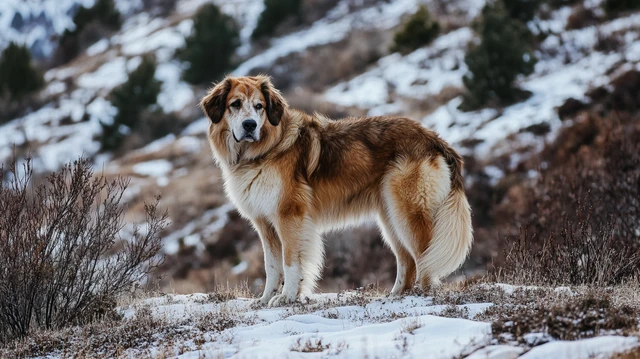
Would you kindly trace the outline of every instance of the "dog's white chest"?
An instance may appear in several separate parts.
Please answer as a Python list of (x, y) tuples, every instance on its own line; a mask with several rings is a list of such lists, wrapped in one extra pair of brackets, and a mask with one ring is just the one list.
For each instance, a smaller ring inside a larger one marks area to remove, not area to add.
[(268, 217), (276, 214), (282, 193), (282, 181), (280, 176), (276, 170), (268, 167), (256, 168), (237, 170), (225, 178), (226, 188), (229, 196), (241, 212), (252, 217), (257, 217), (259, 216)]

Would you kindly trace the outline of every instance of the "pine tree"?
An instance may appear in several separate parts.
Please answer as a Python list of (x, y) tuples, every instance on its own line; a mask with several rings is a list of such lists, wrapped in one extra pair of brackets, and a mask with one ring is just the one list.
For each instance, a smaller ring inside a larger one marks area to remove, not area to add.
[(526, 92), (520, 89), (514, 84), (519, 74), (527, 75), (532, 73), (536, 61), (532, 52), (532, 36), (524, 24), (511, 18), (500, 0), (487, 3), (482, 11), (482, 21), (476, 24), (476, 31), (480, 38), (480, 43), (470, 48), (465, 57), (465, 62), (469, 70), (468, 74), (462, 78), (468, 92), (461, 107), (466, 110), (476, 109), (489, 103), (496, 104), (508, 104), (525, 97)]
[(258, 20), (258, 22), (252, 34), (252, 39), (256, 40), (260, 38), (272, 35), (276, 31), (278, 26), (285, 20), (293, 16), (300, 18), (302, 1), (300, 0), (264, 0), (265, 7)]
[(231, 59), (236, 49), (239, 45), (239, 28), (233, 18), (220, 12), (219, 8), (213, 4), (207, 4), (202, 7), (195, 16), (193, 32), (186, 40), (185, 46), (176, 52), (176, 57), (189, 65), (183, 73), (183, 78), (187, 81), (194, 84), (202, 84), (211, 82), (222, 76), (231, 66)]
[(394, 38), (394, 43), (391, 50), (406, 53), (410, 52), (428, 44), (438, 35), (440, 28), (438, 22), (433, 20), (426, 6), (421, 5), (418, 9), (404, 25), (401, 30), (395, 33)]
[(119, 146), (124, 138), (123, 127), (130, 130), (135, 129), (138, 124), (142, 112), (151, 105), (155, 104), (161, 89), (161, 82), (155, 79), (156, 63), (152, 58), (145, 57), (137, 69), (130, 73), (127, 82), (113, 90), (109, 96), (111, 103), (119, 110), (111, 124), (102, 124), (103, 129), (102, 146), (103, 150), (113, 150)]
[(21, 100), (29, 94), (39, 89), (45, 84), (42, 76), (35, 68), (32, 63), (30, 51), (25, 47), (12, 42), (8, 46), (3, 52), (0, 61), (0, 95), (8, 96), (13, 99)]
[(113, 0), (97, 0), (93, 7), (89, 8), (82, 6), (77, 10), (73, 18), (75, 28), (72, 30), (66, 29), (60, 38), (55, 56), (57, 63), (62, 64), (66, 63), (76, 57), (87, 44), (83, 44), (82, 37), (83, 33), (93, 24), (109, 32), (117, 31), (121, 26), (122, 22), (120, 14), (115, 7)]
[(508, 12), (510, 17), (514, 19), (519, 20), (525, 23), (532, 20), (539, 6), (540, 6), (541, 0), (504, 0), (504, 4)]
[(614, 14), (618, 12), (640, 9), (640, 1), (636, 0), (605, 0), (602, 5), (605, 11), (609, 14)]

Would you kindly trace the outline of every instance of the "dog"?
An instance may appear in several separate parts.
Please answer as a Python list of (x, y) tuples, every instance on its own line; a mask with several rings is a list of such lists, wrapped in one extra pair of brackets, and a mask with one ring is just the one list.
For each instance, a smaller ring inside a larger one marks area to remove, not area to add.
[[(223, 175), (225, 191), (242, 216), (250, 220), (259, 235), (263, 247), (266, 276), (264, 291), (259, 301), (264, 305), (277, 306), (293, 302), (312, 293), (323, 267), (324, 247), (321, 232), (352, 225), (375, 216), (385, 241), (394, 253), (397, 261), (397, 276), (390, 294), (396, 296), (416, 286), (426, 289), (457, 269), (467, 257), (473, 241), (470, 208), (465, 194), (462, 173), (463, 162), (459, 154), (435, 133), (412, 120), (400, 117), (372, 117), (331, 120), (319, 114), (310, 115), (290, 108), (280, 92), (273, 86), (269, 77), (262, 75), (245, 77), (227, 77), (213, 87), (199, 104), (209, 120), (208, 138), (214, 157)], [(283, 281), (282, 293), (277, 294)]]

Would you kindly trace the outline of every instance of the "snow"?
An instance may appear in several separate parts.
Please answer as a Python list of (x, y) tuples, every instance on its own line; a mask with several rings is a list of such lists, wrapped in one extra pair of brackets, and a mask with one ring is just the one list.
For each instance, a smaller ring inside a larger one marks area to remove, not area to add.
[[(144, 307), (150, 309), (153, 316), (164, 319), (169, 323), (184, 323), (181, 327), (186, 333), (183, 339), (170, 339), (174, 346), (182, 348), (176, 358), (225, 357), (246, 358), (250, 357), (273, 358), (313, 356), (318, 357), (356, 358), (379, 357), (451, 358), (466, 357), (473, 359), (511, 359), (525, 352), (524, 348), (508, 345), (492, 345), (491, 324), (469, 319), (493, 305), (489, 303), (456, 305), (460, 312), (468, 311), (468, 318), (452, 318), (439, 316), (449, 306), (433, 305), (433, 298), (409, 296), (396, 299), (369, 297), (355, 292), (312, 294), (308, 303), (276, 308), (256, 308), (252, 299), (240, 298), (221, 303), (212, 302), (206, 294), (172, 295), (144, 300), (140, 303), (120, 309), (126, 319), (135, 316), (137, 308)], [(571, 342), (554, 341), (535, 347), (521, 358), (600, 358), (638, 346), (638, 339), (634, 337), (605, 336)], [(220, 332), (201, 332), (196, 326), (204, 315), (229, 317), (240, 323), (224, 329)], [(322, 342), (323, 349), (318, 353), (305, 353), (300, 351), (308, 343), (312, 345)], [(160, 351), (163, 340), (159, 340), (150, 348), (151, 352)], [(143, 355), (136, 349), (128, 349), (127, 356)], [(191, 339), (197, 336), (204, 339), (197, 347)], [(234, 267), (244, 270), (246, 261)]]
[(242, 76), (250, 74), (255, 68), (270, 66), (278, 59), (296, 52), (300, 52), (310, 47), (336, 42), (342, 40), (351, 32), (357, 29), (368, 29), (372, 28), (387, 29), (394, 27), (399, 23), (402, 16), (415, 10), (419, 0), (396, 0), (389, 3), (385, 3), (379, 6), (366, 8), (343, 16), (339, 16), (340, 4), (328, 16), (313, 23), (311, 27), (276, 39), (271, 40), (271, 46), (265, 51), (249, 59), (236, 68), (233, 72), (233, 76)]
[(98, 54), (102, 53), (108, 49), (110, 44), (108, 39), (102, 39), (91, 45), (88, 49), (87, 47), (86, 54), (89, 56), (94, 56)]
[(638, 338), (632, 337), (606, 336), (576, 341), (559, 341), (551, 342), (541, 346), (535, 347), (520, 358), (525, 359), (544, 359), (552, 357), (559, 358), (605, 358), (609, 357), (611, 353), (627, 351), (638, 345)]
[(132, 168), (134, 173), (144, 176), (159, 177), (165, 176), (170, 173), (173, 168), (173, 164), (167, 160), (160, 159), (158, 160), (153, 160), (139, 163), (135, 164)]
[(127, 59), (123, 57), (118, 57), (105, 63), (97, 70), (95, 72), (82, 74), (77, 80), (78, 86), (90, 89), (98, 90), (111, 89), (123, 83), (128, 79), (127, 68)]
[(241, 262), (232, 268), (231, 272), (235, 275), (238, 275), (246, 271), (248, 267), (249, 266), (247, 261), (243, 261)]
[(166, 63), (162, 63), (157, 66), (155, 78), (163, 82), (161, 92), (158, 96), (157, 102), (166, 114), (167, 113), (178, 111), (195, 102), (195, 95), (191, 86), (181, 80), (181, 75), (182, 71), (179, 63), (174, 61)]
[[(227, 213), (235, 208), (232, 203), (227, 203), (217, 208), (206, 211), (194, 221), (190, 222), (183, 227), (163, 238), (163, 251), (167, 254), (176, 254), (180, 247), (180, 239), (186, 238), (191, 235), (198, 233), (202, 239), (207, 240), (212, 237), (222, 229), (229, 219)], [(199, 252), (204, 250), (204, 245), (202, 241), (197, 243), (196, 248)]]
[[(0, 5), (0, 49), (4, 48), (11, 41), (23, 44), (32, 49), (37, 57), (48, 57), (54, 49), (53, 38), (68, 28), (73, 28), (72, 13), (73, 8), (80, 5), (87, 7), (92, 6), (95, 0), (28, 0), (1, 0)], [(22, 19), (22, 25), (16, 28), (11, 24), (16, 21), (15, 26), (19, 23)]]
[(382, 106), (388, 102), (389, 87), (393, 88), (396, 94), (416, 99), (422, 99), (428, 96), (438, 94), (445, 86), (462, 86), (462, 77), (467, 70), (464, 64), (464, 56), (467, 43), (473, 38), (473, 32), (468, 28), (461, 28), (444, 35), (435, 40), (430, 46), (419, 49), (406, 56), (395, 53), (380, 59), (375, 67), (349, 81), (338, 84), (326, 91), (325, 96), (329, 101), (344, 106), (356, 106), (376, 111), (378, 106)]
[(204, 117), (194, 121), (185, 128), (182, 133), (184, 135), (195, 135), (207, 133), (207, 131), (209, 127), (210, 122), (208, 118)]

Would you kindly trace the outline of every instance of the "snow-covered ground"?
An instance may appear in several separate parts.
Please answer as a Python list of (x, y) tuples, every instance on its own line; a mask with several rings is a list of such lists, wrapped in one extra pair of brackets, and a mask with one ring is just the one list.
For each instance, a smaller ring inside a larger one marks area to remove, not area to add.
[(262, 308), (254, 305), (254, 300), (241, 298), (219, 303), (212, 296), (204, 294), (172, 295), (144, 300), (123, 310), (126, 318), (133, 318), (141, 307), (149, 309), (154, 317), (163, 321), (167, 326), (178, 325), (182, 331), (181, 339), (160, 338), (143, 350), (131, 349), (127, 354), (131, 357), (167, 352), (166, 343), (170, 341), (176, 349), (170, 348), (168, 356), (179, 358), (287, 358), (310, 357), (368, 358), (457, 358), (469, 355), (469, 359), (514, 358), (524, 353), (523, 358), (605, 358), (616, 352), (626, 351), (638, 345), (638, 338), (613, 335), (575, 341), (554, 341), (535, 347), (528, 351), (519, 346), (494, 344), (490, 323), (473, 319), (493, 303), (479, 303), (454, 306), (433, 304), (433, 298), (409, 296), (396, 299), (382, 297), (372, 298), (356, 291), (338, 294), (318, 294), (312, 296), (310, 303), (278, 308)]

